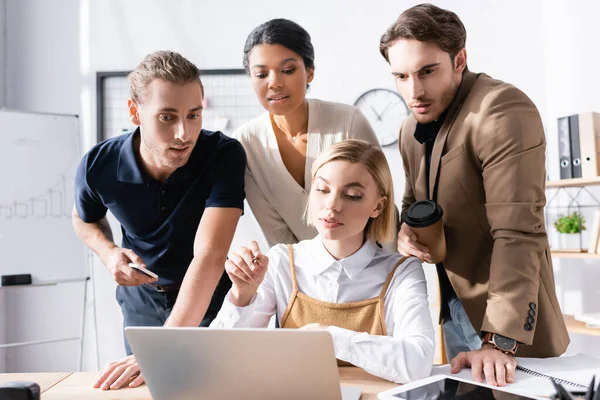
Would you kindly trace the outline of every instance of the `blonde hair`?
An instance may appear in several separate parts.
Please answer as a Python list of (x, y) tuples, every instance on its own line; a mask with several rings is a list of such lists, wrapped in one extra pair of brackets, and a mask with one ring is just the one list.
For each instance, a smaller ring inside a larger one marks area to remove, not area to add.
[[(319, 169), (328, 163), (335, 161), (346, 161), (352, 163), (360, 163), (366, 168), (375, 182), (379, 191), (379, 196), (385, 196), (387, 200), (385, 207), (378, 217), (370, 219), (365, 228), (365, 237), (382, 243), (391, 242), (395, 239), (396, 229), (396, 219), (395, 206), (393, 192), (393, 184), (391, 172), (385, 156), (381, 150), (367, 142), (362, 140), (349, 139), (336, 144), (320, 155), (313, 164), (311, 171), (313, 182)], [(311, 225), (310, 198), (306, 210), (305, 215), (307, 223)]]
[(161, 79), (173, 83), (181, 85), (194, 82), (198, 82), (201, 88), (202, 96), (204, 96), (204, 89), (200, 77), (200, 71), (195, 65), (178, 53), (171, 51), (159, 51), (146, 55), (142, 61), (135, 70), (128, 74), (128, 78), (130, 85), (130, 97), (137, 103), (141, 103), (143, 98), (144, 91), (149, 83), (156, 79)]

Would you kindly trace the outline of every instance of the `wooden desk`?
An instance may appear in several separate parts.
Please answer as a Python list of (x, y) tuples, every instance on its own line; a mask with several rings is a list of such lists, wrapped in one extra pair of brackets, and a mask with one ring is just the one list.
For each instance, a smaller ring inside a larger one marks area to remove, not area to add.
[[(14, 374), (0, 374), (0, 381), (24, 380), (37, 382), (42, 390), (44, 400), (63, 400), (88, 399), (93, 400), (110, 399), (114, 400), (123, 399), (152, 400), (146, 385), (133, 389), (128, 388), (114, 391), (104, 391), (91, 387), (97, 376), (97, 373), (80, 373)], [(344, 384), (361, 387), (363, 393), (360, 400), (376, 400), (379, 392), (398, 386), (398, 385), (371, 375), (356, 367), (339, 367), (340, 382)]]
[(347, 385), (357, 386), (361, 387), (362, 391), (361, 400), (377, 400), (377, 394), (383, 391), (399, 386), (398, 384), (374, 376), (357, 367), (339, 367), (340, 382)]
[(41, 393), (45, 392), (65, 379), (71, 375), (71, 373), (13, 373), (9, 374), (0, 374), (0, 382), (19, 381), (27, 381), (36, 382), (40, 387)]

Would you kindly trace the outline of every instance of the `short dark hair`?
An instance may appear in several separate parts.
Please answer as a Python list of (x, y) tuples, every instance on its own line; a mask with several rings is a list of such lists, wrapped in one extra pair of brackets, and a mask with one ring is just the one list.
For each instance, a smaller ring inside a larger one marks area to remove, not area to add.
[(248, 58), (251, 51), (255, 46), (263, 44), (278, 44), (285, 47), (301, 56), (306, 68), (314, 69), (314, 50), (309, 33), (298, 24), (290, 20), (280, 18), (270, 20), (260, 25), (249, 34), (244, 45), (244, 50), (243, 65), (247, 72), (249, 72)]
[(431, 4), (420, 4), (404, 11), (397, 20), (382, 36), (380, 42), (380, 51), (383, 57), (389, 62), (388, 51), (391, 46), (398, 40), (403, 39), (412, 39), (424, 42), (432, 42), (436, 44), (445, 52), (449, 53), (452, 60), (460, 50), (464, 48), (466, 43), (466, 29), (458, 16), (453, 12), (445, 10)]

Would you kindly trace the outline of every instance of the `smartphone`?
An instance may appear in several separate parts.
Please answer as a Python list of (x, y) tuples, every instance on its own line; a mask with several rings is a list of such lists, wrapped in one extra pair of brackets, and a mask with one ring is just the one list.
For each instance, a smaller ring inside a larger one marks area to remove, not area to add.
[(129, 263), (128, 265), (133, 269), (142, 273), (146, 274), (146, 275), (156, 279), (159, 279), (158, 275), (151, 271), (146, 268), (144, 268), (139, 265), (135, 263)]

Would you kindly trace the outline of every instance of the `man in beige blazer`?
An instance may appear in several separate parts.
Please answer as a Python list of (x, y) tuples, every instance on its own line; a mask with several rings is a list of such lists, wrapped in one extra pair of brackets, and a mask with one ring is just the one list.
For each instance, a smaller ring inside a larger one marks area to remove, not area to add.
[[(500, 385), (514, 381), (516, 364), (514, 356), (545, 357), (558, 356), (566, 350), (569, 338), (557, 299), (550, 252), (544, 223), (545, 187), (545, 135), (538, 111), (529, 98), (515, 86), (467, 70), (466, 31), (456, 14), (429, 4), (422, 4), (406, 10), (381, 38), (380, 51), (390, 65), (399, 91), (412, 113), (400, 130), (400, 148), (406, 176), (406, 185), (402, 208), (402, 217), (414, 201), (433, 199), (442, 207), (448, 253), (443, 263), (437, 265), (442, 301), (441, 319), (449, 357), (454, 373), (464, 366), (472, 368), (473, 378), (482, 381), (482, 373), (489, 384)], [(397, 240), (400, 252), (427, 260), (429, 249), (419, 242), (407, 224), (403, 224)]]

